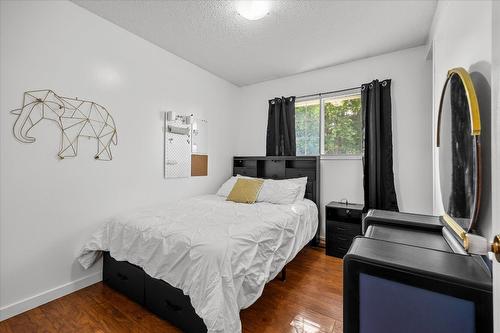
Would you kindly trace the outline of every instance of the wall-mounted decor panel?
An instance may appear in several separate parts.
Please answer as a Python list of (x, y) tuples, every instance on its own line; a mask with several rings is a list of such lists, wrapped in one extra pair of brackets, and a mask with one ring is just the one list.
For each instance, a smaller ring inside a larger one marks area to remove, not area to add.
[(190, 177), (191, 173), (191, 129), (190, 116), (177, 116), (172, 111), (165, 113), (164, 124), (164, 144), (165, 150), (164, 173), (164, 178), (181, 178)]
[(181, 178), (193, 176), (208, 176), (208, 121), (203, 119), (197, 118), (191, 114), (189, 115), (179, 115), (172, 111), (169, 111), (164, 114), (164, 144), (165, 150), (164, 173), (165, 178)]

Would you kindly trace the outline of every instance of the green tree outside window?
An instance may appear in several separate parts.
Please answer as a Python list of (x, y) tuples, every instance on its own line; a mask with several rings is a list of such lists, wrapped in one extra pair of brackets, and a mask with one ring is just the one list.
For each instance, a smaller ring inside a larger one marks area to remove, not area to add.
[[(359, 94), (358, 95), (330, 98), (323, 98), (324, 114), (324, 141), (323, 146), (325, 155), (360, 155), (362, 151), (362, 130), (361, 103)], [(320, 100), (303, 102), (297, 102), (296, 107), (296, 143), (297, 147), (296, 151), (297, 155), (319, 155), (320, 151)]]
[(312, 103), (298, 103), (295, 109), (296, 135), (296, 155), (319, 155), (320, 149), (320, 105), (319, 100)]

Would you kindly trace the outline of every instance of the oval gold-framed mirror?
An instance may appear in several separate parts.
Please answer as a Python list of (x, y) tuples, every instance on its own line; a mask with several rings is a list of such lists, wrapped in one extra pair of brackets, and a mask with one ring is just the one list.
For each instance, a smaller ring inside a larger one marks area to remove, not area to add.
[(439, 181), (444, 212), (442, 218), (446, 224), (452, 228), (455, 233), (461, 237), (466, 233), (475, 229), (480, 207), (481, 181), (481, 151), (480, 136), (481, 130), (479, 106), (472, 79), (467, 71), (463, 68), (455, 68), (448, 71), (447, 78), (444, 84), (440, 100), (437, 129), (437, 146), (439, 150)]

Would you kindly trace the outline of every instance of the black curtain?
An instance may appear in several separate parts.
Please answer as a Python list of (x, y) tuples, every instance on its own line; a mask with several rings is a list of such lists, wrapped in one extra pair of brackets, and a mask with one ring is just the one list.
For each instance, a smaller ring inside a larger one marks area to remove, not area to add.
[(266, 156), (296, 156), (295, 121), (295, 96), (276, 98), (269, 100), (268, 122), (266, 141)]
[(375, 80), (370, 83), (363, 84), (361, 88), (361, 102), (362, 108), (364, 132), (363, 159), (364, 179), (363, 178), (364, 191), (365, 211), (372, 209), (378, 209), (398, 211), (398, 206), (394, 184), (393, 163), (391, 106), (391, 80), (387, 80), (381, 81)]

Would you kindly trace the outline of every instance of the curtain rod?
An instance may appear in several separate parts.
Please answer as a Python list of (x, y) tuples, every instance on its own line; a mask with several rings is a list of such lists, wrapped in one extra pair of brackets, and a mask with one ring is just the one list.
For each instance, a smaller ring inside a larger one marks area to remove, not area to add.
[(353, 90), (357, 89), (361, 89), (360, 85), (359, 87), (356, 87), (344, 89), (333, 91), (319, 93), (306, 95), (298, 96), (296, 96), (296, 99), (298, 99), (310, 97), (326, 95), (336, 93), (344, 92)]

